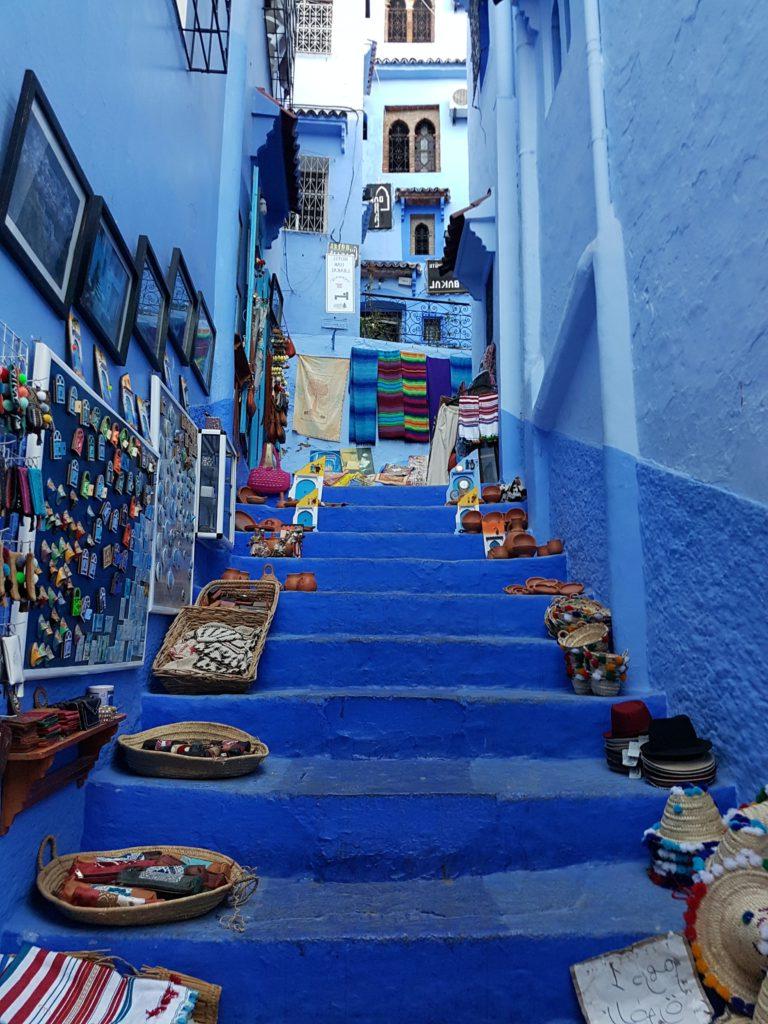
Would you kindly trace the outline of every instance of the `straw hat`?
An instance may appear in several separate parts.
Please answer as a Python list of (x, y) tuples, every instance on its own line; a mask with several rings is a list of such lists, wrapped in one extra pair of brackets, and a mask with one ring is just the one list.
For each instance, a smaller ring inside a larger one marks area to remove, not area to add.
[(659, 836), (677, 843), (698, 846), (706, 842), (717, 842), (722, 838), (725, 828), (716, 804), (710, 795), (698, 787), (692, 787), (685, 789), (674, 787), (670, 791), (660, 823), (654, 828)]
[(768, 1024), (768, 978), (766, 978), (761, 986), (757, 1001), (755, 1012), (753, 1018), (753, 1024)]
[(707, 870), (711, 872), (716, 865), (733, 866), (742, 851), (751, 850), (756, 852), (761, 860), (768, 858), (768, 821), (764, 824), (760, 819), (752, 817), (750, 808), (745, 808), (741, 811), (728, 817), (728, 827), (715, 853), (707, 862)]
[(713, 990), (738, 1013), (751, 1016), (768, 966), (768, 871), (765, 867), (748, 866), (726, 871), (707, 885), (700, 883), (695, 886), (688, 901), (686, 937), (691, 941), (691, 948), (705, 986)]

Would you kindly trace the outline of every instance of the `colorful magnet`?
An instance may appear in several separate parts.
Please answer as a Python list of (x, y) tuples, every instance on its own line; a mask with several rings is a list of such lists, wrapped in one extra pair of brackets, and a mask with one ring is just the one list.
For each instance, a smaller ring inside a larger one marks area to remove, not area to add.
[(50, 439), (51, 459), (57, 461), (63, 459), (66, 454), (66, 447), (60, 431), (55, 428), (50, 435)]
[(77, 427), (74, 432), (72, 438), (70, 448), (72, 452), (79, 456), (82, 455), (85, 439), (85, 433), (82, 427)]
[(97, 438), (97, 460), (102, 463), (106, 458), (106, 438), (100, 433)]
[(67, 406), (69, 414), (75, 416), (79, 413), (79, 401), (78, 390), (76, 386), (72, 385), (69, 390), (69, 393)]
[(71, 602), (71, 613), (74, 617), (79, 618), (82, 612), (82, 596), (79, 588), (75, 588), (72, 595)]
[(65, 382), (63, 375), (57, 374), (54, 379), (53, 398), (54, 403), (63, 405), (65, 402), (66, 389)]
[(82, 475), (82, 479), (80, 485), (80, 495), (84, 498), (90, 498), (93, 496), (95, 488), (90, 481), (90, 474), (86, 469)]
[(80, 407), (80, 424), (85, 427), (89, 426), (90, 420), (90, 403), (88, 399), (85, 398), (81, 400)]
[(89, 433), (87, 437), (87, 457), (88, 461), (96, 461), (96, 439), (95, 435)]
[(68, 471), (68, 483), (70, 487), (77, 487), (79, 479), (79, 465), (78, 460), (72, 459), (69, 464)]

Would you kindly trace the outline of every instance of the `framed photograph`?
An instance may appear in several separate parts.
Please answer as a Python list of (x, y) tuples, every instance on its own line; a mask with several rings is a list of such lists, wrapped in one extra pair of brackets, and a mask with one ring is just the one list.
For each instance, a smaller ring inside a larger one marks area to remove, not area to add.
[(269, 298), (269, 312), (274, 326), (279, 328), (282, 320), (283, 304), (283, 295), (276, 275), (273, 274), (270, 281)]
[(162, 369), (168, 329), (168, 319), (170, 303), (170, 292), (159, 262), (146, 235), (140, 235), (135, 256), (135, 262), (139, 276), (139, 282), (135, 295), (133, 319), (133, 332), (143, 348), (152, 367), (158, 371)]
[(183, 409), (188, 412), (190, 407), (189, 398), (188, 387), (186, 379), (183, 375), (179, 375), (179, 397), (180, 403)]
[(96, 384), (100, 395), (103, 401), (107, 402), (111, 402), (112, 385), (110, 380), (108, 363), (104, 352), (98, 345), (94, 345), (94, 363)]
[(170, 303), (168, 323), (168, 337), (176, 350), (183, 365), (189, 365), (191, 351), (193, 343), (196, 312), (196, 293), (192, 280), (180, 249), (178, 247), (173, 250), (171, 262), (166, 281), (170, 295)]
[(72, 301), (83, 251), (83, 228), (92, 191), (34, 72), (26, 70), (0, 180), (0, 239), (23, 271), (58, 315), (65, 319)]
[(130, 317), (135, 290), (138, 284), (138, 272), (132, 256), (103, 198), (97, 195), (90, 202), (86, 221), (84, 249), (78, 296), (78, 305), (84, 317), (113, 360), (119, 365), (125, 365), (132, 326)]
[(192, 355), (192, 368), (199, 380), (206, 395), (210, 395), (210, 389), (216, 340), (216, 330), (211, 318), (202, 292), (198, 292), (197, 299), (197, 307), (198, 311)]

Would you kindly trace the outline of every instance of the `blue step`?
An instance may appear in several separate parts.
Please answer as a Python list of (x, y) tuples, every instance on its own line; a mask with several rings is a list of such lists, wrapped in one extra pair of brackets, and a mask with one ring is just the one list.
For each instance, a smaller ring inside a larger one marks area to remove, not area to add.
[[(411, 534), (382, 532), (332, 533), (321, 529), (306, 536), (303, 543), (303, 552), (306, 557), (317, 558), (330, 557), (334, 558), (349, 557), (441, 559), (451, 561), (485, 558), (482, 538), (478, 535), (457, 535), (451, 532), (416, 533)], [(249, 534), (237, 532), (233, 555), (249, 555)], [(542, 559), (543, 564), (547, 564), (548, 559)]]
[(287, 574), (299, 572), (315, 572), (320, 592), (370, 592), (381, 593), (389, 591), (426, 593), (501, 594), (507, 584), (522, 583), (531, 576), (542, 575), (564, 580), (568, 574), (565, 555), (545, 558), (498, 560), (478, 559), (447, 563), (441, 559), (395, 558), (344, 558), (254, 559), (249, 556), (235, 556), (224, 559), (220, 571), (229, 566), (248, 571), (253, 578), (260, 579), (266, 563), (270, 561), (279, 580), (284, 581)]
[[(586, 863), (566, 869), (515, 872), (454, 880), (333, 884), (265, 877), (243, 912), (245, 927), (241, 934), (221, 927), (218, 911), (200, 919), (158, 927), (102, 929), (76, 925), (35, 902), (4, 923), (0, 946), (13, 951), (23, 937), (55, 949), (107, 949), (135, 964), (160, 964), (223, 985), (220, 1024), (419, 1024), (497, 1024), (578, 1021), (579, 1013), (569, 974), (570, 964), (682, 926), (683, 904), (649, 882), (640, 863)], [(221, 835), (232, 833), (223, 821)]]
[[(417, 688), (391, 686), (340, 690), (289, 688), (226, 697), (145, 694), (142, 699), (142, 729), (183, 721), (216, 721), (248, 730), (265, 741), (274, 755), (282, 757), (328, 756), (342, 758), (401, 758), (430, 757), (455, 758), (536, 756), (570, 758), (601, 756), (603, 749), (602, 733), (609, 728), (611, 699), (576, 697), (566, 691), (540, 691), (451, 687)], [(653, 715), (665, 715), (667, 702), (661, 695), (645, 696)]]
[(340, 633), (349, 635), (388, 636), (392, 634), (431, 635), (444, 631), (456, 636), (548, 637), (544, 622), (544, 615), (552, 599), (544, 596), (511, 597), (502, 593), (497, 596), (457, 596), (453, 594), (402, 594), (390, 591), (384, 594), (362, 593), (304, 593), (288, 592), (281, 595), (271, 630), (273, 636), (284, 634), (329, 636)]
[[(323, 499), (328, 502), (345, 503), (356, 506), (372, 506), (387, 507), (407, 505), (436, 507), (445, 505), (446, 487), (404, 487), (380, 485), (372, 486), (324, 487)], [(267, 500), (267, 506), (274, 506), (279, 498), (270, 496)], [(251, 506), (258, 511), (261, 506)]]
[[(352, 505), (345, 508), (320, 508), (318, 514), (318, 528), (323, 532), (362, 532), (366, 531), (403, 533), (434, 532), (454, 533), (456, 508), (448, 506), (436, 507), (412, 505), (384, 506)], [(256, 506), (239, 504), (238, 509), (249, 514), (258, 521), (267, 518), (277, 518), (288, 524), (293, 520), (294, 509), (271, 509), (263, 513)], [(488, 505), (482, 507), (483, 514), (494, 511), (505, 512), (514, 507), (524, 507), (517, 505)]]
[[(264, 873), (281, 877), (305, 875), (326, 881), (385, 880), (477, 874), (515, 869), (556, 867), (591, 859), (642, 859), (646, 855), (640, 841), (643, 831), (659, 819), (668, 793), (610, 772), (602, 759), (528, 759), (522, 758), (342, 760), (323, 757), (286, 759), (270, 756), (254, 775), (218, 782), (142, 778), (105, 765), (92, 775), (87, 794), (83, 847), (87, 849), (160, 844), (210, 845), (214, 836), (224, 852), (243, 863), (257, 864)], [(724, 810), (733, 804), (733, 789), (719, 787)]]

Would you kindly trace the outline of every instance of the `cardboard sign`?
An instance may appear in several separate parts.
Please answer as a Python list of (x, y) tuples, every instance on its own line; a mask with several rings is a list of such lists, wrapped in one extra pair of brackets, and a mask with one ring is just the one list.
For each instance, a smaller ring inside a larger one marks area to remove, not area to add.
[(640, 1024), (710, 1024), (714, 1015), (699, 980), (688, 943), (681, 934), (671, 933), (665, 936), (651, 938), (619, 951), (608, 953), (572, 966), (571, 974), (583, 1015), (588, 1024), (624, 1024), (631, 1021)]

